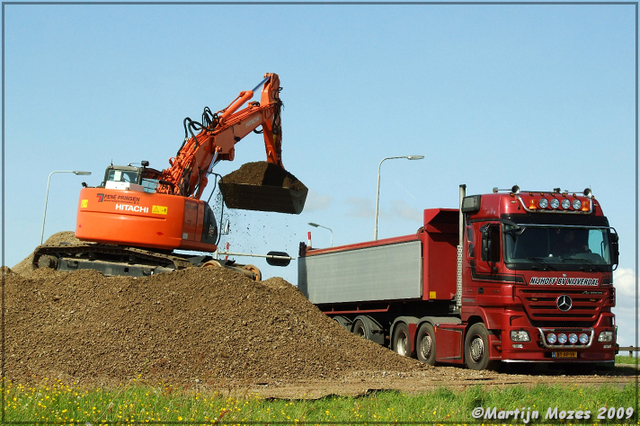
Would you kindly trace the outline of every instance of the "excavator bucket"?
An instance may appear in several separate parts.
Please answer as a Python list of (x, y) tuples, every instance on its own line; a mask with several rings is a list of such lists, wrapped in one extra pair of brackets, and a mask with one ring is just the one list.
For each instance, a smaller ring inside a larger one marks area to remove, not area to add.
[(236, 209), (295, 214), (301, 213), (304, 207), (308, 190), (297, 178), (276, 164), (265, 162), (245, 163), (237, 170), (223, 177), (220, 182), (220, 188), (225, 204), (230, 208)]

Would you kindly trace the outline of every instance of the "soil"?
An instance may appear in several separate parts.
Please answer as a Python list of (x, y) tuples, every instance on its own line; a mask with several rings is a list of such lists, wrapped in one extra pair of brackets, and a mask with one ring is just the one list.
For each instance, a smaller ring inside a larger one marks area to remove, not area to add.
[(308, 191), (307, 187), (292, 174), (276, 164), (265, 162), (252, 162), (244, 164), (237, 170), (223, 177), (220, 182), (220, 190), (227, 207), (235, 209), (265, 211), (295, 214), (299, 214), (303, 209)]
[[(266, 397), (291, 398), (315, 398), (330, 394), (354, 395), (380, 389), (395, 389), (411, 392), (419, 392), (444, 386), (460, 389), (470, 385), (507, 386), (513, 384), (559, 383), (576, 384), (625, 383), (636, 379), (636, 370), (630, 367), (618, 367), (588, 375), (566, 375), (556, 372), (536, 374), (480, 372), (458, 367), (432, 367), (398, 355), (387, 349), (349, 333), (311, 304), (297, 288), (281, 278), (255, 282), (236, 272), (223, 268), (194, 268), (142, 278), (106, 277), (95, 271), (60, 272), (47, 269), (33, 269), (28, 258), (11, 269), (3, 268), (5, 299), (5, 371), (7, 378), (24, 383), (56, 378), (66, 384), (93, 387), (110, 387), (136, 380), (153, 385), (164, 384), (255, 392)], [(72, 232), (55, 234), (44, 244), (77, 243)]]
[(221, 180), (226, 183), (275, 186), (300, 191), (307, 190), (306, 186), (292, 174), (281, 167), (275, 164), (267, 162), (250, 162), (242, 165), (239, 169), (224, 176)]

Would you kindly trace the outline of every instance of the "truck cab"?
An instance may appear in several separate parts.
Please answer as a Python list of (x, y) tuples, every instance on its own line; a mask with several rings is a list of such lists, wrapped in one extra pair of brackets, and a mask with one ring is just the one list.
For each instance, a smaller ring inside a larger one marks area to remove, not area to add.
[(548, 192), (521, 191), (515, 186), (510, 191), (465, 197), (461, 209), (464, 218), (461, 320), (466, 324), (481, 323), (486, 329), (489, 359), (511, 362), (539, 361), (544, 362), (613, 362), (615, 354), (615, 321), (610, 309), (616, 305), (612, 274), (618, 262), (618, 236), (589, 190), (579, 193), (556, 190)]

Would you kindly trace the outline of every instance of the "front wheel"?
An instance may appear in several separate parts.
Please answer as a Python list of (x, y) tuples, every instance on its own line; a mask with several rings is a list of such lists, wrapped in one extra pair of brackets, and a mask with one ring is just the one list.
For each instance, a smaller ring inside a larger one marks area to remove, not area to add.
[(468, 368), (475, 370), (483, 370), (487, 369), (492, 370), (496, 369), (500, 362), (490, 361), (489, 356), (490, 352), (489, 341), (489, 334), (483, 323), (476, 323), (470, 327), (465, 338), (465, 362)]

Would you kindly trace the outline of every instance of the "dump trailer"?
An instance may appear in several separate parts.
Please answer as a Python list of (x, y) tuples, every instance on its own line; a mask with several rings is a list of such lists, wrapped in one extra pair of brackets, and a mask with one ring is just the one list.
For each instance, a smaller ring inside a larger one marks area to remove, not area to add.
[(508, 190), (495, 190), (489, 194), (466, 196), (466, 185), (460, 185), (460, 209), (437, 208), (424, 210), (424, 222), (415, 234), (317, 250), (301, 242), (298, 262), (299, 288), (312, 303), (348, 330), (367, 339), (389, 347), (401, 355), (415, 357), (428, 364), (464, 364), (472, 369), (496, 369), (503, 363), (613, 363), (616, 350), (616, 326), (611, 309), (616, 305), (612, 274), (618, 263), (618, 237), (589, 188), (581, 193), (562, 191), (522, 191), (516, 186)]

